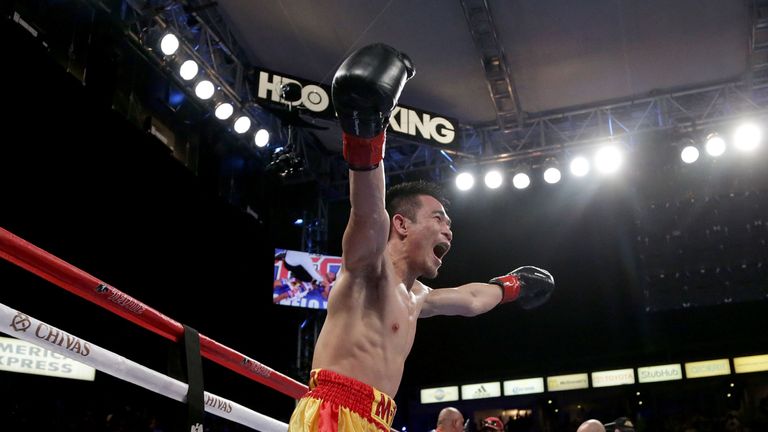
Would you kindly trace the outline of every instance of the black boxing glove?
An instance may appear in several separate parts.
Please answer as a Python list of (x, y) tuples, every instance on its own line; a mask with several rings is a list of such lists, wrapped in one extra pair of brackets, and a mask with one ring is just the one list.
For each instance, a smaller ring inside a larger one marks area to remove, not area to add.
[(406, 81), (414, 75), (414, 68), (408, 56), (384, 44), (372, 44), (359, 49), (353, 53), (341, 64), (334, 77), (332, 85), (332, 101), (343, 132), (343, 155), (352, 170), (371, 170), (377, 168), (384, 156), (385, 130), (388, 124), (390, 115), (395, 106)]
[(545, 270), (531, 266), (523, 266), (505, 275), (491, 279), (489, 283), (499, 285), (502, 289), (503, 296), (500, 304), (516, 301), (524, 309), (532, 309), (541, 305), (547, 301), (554, 289), (554, 279), (552, 275)]

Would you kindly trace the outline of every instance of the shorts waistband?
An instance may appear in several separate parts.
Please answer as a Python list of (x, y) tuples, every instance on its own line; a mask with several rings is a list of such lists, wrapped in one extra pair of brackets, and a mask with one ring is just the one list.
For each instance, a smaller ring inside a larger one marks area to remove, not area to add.
[(319, 399), (346, 407), (369, 421), (383, 424), (389, 429), (392, 424), (397, 408), (393, 399), (384, 393), (367, 384), (341, 374), (325, 369), (315, 369), (310, 372), (309, 393), (305, 396)]

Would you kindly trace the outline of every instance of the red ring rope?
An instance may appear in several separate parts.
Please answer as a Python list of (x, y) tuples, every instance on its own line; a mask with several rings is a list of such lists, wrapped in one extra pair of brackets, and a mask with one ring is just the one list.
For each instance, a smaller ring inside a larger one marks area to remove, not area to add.
[[(175, 342), (184, 337), (183, 325), (87, 273), (43, 250), (0, 227), (0, 257), (21, 267), (39, 276), (136, 324)], [(294, 398), (298, 399), (309, 390), (306, 386), (232, 349), (200, 334), (201, 355), (206, 358), (234, 371)]]

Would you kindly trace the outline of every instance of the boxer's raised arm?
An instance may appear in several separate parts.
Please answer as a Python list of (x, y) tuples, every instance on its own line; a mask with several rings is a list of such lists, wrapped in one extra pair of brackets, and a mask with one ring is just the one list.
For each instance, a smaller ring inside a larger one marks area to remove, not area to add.
[(385, 131), (389, 121), (389, 117), (396, 104), (405, 83), (413, 74), (413, 66), (407, 56), (386, 45), (376, 44), (364, 47), (355, 52), (342, 63), (335, 75), (332, 86), (332, 99), (343, 133), (343, 155), (349, 165), (351, 212), (342, 243), (344, 268), (346, 272), (352, 273), (364, 271), (378, 273), (389, 233), (389, 217), (385, 209), (385, 185), (382, 161), (384, 153)]

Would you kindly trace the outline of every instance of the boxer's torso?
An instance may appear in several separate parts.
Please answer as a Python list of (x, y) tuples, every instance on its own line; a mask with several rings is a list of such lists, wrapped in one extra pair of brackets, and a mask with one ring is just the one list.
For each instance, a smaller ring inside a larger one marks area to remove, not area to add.
[(364, 382), (394, 398), (402, 377), (405, 360), (413, 345), (418, 317), (429, 290), (416, 280), (410, 290), (400, 281), (396, 279), (393, 266), (389, 259), (385, 257), (380, 274), (363, 276), (348, 274), (342, 270), (330, 294), (328, 308), (328, 315), (316, 345), (312, 367), (328, 369)]

